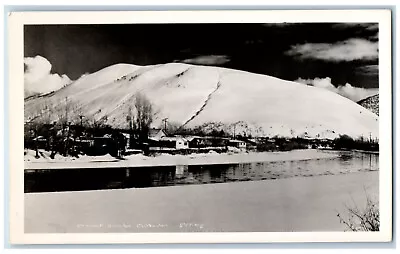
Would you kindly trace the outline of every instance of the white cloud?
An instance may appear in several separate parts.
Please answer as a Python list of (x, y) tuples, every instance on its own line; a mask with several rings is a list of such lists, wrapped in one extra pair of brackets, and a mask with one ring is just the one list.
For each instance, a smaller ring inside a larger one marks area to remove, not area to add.
[(193, 58), (180, 61), (181, 62), (190, 64), (209, 65), (220, 65), (226, 63), (230, 61), (229, 57), (225, 55), (203, 55), (205, 56), (200, 56)]
[(28, 57), (24, 58), (25, 69), (24, 76), (24, 81), (25, 95), (28, 96), (32, 94), (37, 94), (46, 93), (57, 90), (72, 82), (67, 75), (52, 74), (51, 71), (52, 66), (50, 62), (45, 58), (41, 56), (36, 56), (34, 57)]
[(348, 40), (334, 43), (312, 43), (298, 44), (291, 47), (292, 48), (284, 53), (287, 55), (296, 56), (302, 59), (317, 59), (331, 61), (342, 61), (365, 60), (373, 60), (378, 58), (378, 43), (369, 41), (369, 40), (353, 38)]
[(298, 78), (295, 82), (313, 86), (326, 89), (339, 94), (347, 98), (356, 102), (357, 102), (365, 98), (373, 95), (378, 94), (379, 90), (378, 88), (368, 88), (370, 89), (355, 87), (348, 83), (347, 82), (344, 86), (340, 86), (336, 87), (331, 83), (331, 78), (327, 77), (325, 78), (306, 79)]

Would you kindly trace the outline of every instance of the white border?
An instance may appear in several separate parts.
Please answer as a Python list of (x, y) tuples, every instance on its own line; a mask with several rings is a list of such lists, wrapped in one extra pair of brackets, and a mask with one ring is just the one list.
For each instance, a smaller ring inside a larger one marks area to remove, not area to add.
[[(386, 242), (391, 240), (392, 234), (392, 125), (391, 84), (391, 10), (274, 10), (272, 11), (168, 11), (94, 12), (15, 12), (8, 15), (9, 28), (9, 102), (9, 120), (10, 142), (9, 146), (10, 156), (10, 239), (12, 244), (29, 244), (70, 243), (82, 244), (87, 243), (223, 243), (264, 242)], [(379, 179), (380, 195), (381, 232), (318, 232), (248, 233), (126, 233), (64, 234), (24, 234), (24, 194), (23, 179), (24, 175), (23, 142), (23, 112), (24, 108), (23, 95), (23, 24), (85, 24), (134, 23), (278, 23), (281, 22), (379, 22), (379, 61), (380, 125), (380, 175)]]

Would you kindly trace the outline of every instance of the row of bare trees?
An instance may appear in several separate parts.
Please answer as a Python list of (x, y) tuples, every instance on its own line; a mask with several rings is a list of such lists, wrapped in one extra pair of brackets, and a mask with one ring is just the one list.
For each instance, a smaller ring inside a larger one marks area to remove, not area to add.
[(129, 127), (132, 132), (136, 134), (138, 139), (139, 143), (143, 143), (147, 141), (151, 125), (155, 116), (159, 113), (154, 110), (154, 107), (150, 100), (147, 97), (140, 93), (137, 93), (134, 98), (133, 107), (130, 103), (129, 107), (128, 105), (127, 120), (129, 123)]
[[(63, 101), (56, 104), (49, 98), (43, 98), (41, 105), (37, 107), (33, 110), (29, 109), (31, 117), (25, 122), (25, 140), (26, 146), (36, 150), (36, 156), (39, 157), (38, 146), (38, 141), (40, 137), (47, 142), (46, 149), (50, 150), (53, 158), (57, 151), (64, 155), (74, 155), (78, 152), (76, 148), (76, 142), (77, 138), (86, 138), (90, 135), (94, 136), (98, 130), (105, 129), (113, 133), (113, 129), (107, 125), (108, 118), (106, 114), (98, 120), (92, 115), (86, 115), (82, 106), (66, 97)], [(127, 119), (132, 136), (135, 137), (137, 143), (142, 143), (146, 142), (148, 138), (148, 134), (156, 112), (153, 105), (147, 97), (140, 93), (134, 95), (134, 101), (128, 106)], [(101, 112), (100, 108), (97, 113)]]

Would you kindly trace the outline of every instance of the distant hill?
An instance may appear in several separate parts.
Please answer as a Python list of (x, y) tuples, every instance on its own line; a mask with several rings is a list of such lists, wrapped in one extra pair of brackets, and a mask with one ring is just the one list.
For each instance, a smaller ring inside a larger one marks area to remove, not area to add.
[(379, 94), (378, 94), (366, 98), (357, 102), (359, 104), (365, 108), (369, 110), (379, 116)]
[(149, 66), (140, 66), (125, 64), (114, 65), (83, 77), (63, 88), (50, 94), (25, 100), (25, 120), (30, 119), (39, 113), (44, 106), (52, 108), (50, 116), (54, 121), (61, 115), (56, 113), (65, 106), (65, 97), (73, 105), (77, 105), (79, 113), (87, 119), (96, 120), (103, 119), (105, 123), (118, 128), (128, 128), (127, 115), (134, 102), (135, 95), (140, 92), (149, 98), (158, 112), (153, 123), (156, 127), (161, 126), (163, 118), (168, 118), (169, 122), (190, 128), (201, 127), (207, 130), (222, 130), (227, 133), (245, 134), (255, 136), (267, 136), (333, 138), (343, 133), (353, 137), (368, 136), (378, 137), (378, 117), (367, 109), (350, 100), (328, 90), (279, 79), (274, 77), (218, 67), (200, 66), (178, 63), (172, 63)]

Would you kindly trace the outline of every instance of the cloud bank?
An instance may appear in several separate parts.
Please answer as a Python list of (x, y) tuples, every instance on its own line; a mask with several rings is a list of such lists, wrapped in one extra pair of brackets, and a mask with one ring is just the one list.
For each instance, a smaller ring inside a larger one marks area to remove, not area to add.
[(363, 30), (374, 31), (378, 31), (379, 29), (379, 23), (338, 23), (336, 24), (335, 24), (331, 27), (338, 29), (339, 29), (358, 28)]
[(379, 93), (379, 89), (377, 88), (371, 88), (367, 89), (365, 88), (353, 87), (351, 84), (347, 83), (343, 86), (340, 86), (336, 87), (332, 84), (331, 79), (332, 78), (327, 77), (325, 78), (306, 79), (298, 78), (295, 82), (307, 85), (309, 85), (317, 87), (326, 89), (339, 94), (353, 101), (357, 102), (363, 99), (368, 97)]
[(182, 60), (181, 62), (190, 64), (209, 65), (221, 65), (230, 61), (229, 57), (225, 55), (205, 55), (203, 56), (199, 56), (194, 58)]
[(361, 75), (377, 76), (379, 73), (379, 66), (377, 65), (364, 65), (366, 66), (361, 66), (356, 68), (356, 73), (363, 74)]
[(45, 58), (41, 56), (37, 56), (33, 57), (25, 57), (24, 60), (25, 69), (24, 74), (24, 85), (25, 97), (35, 94), (39, 94), (51, 92), (59, 89), (71, 82), (70, 78), (66, 75), (52, 74), (51, 72), (52, 66), (50, 62)]
[(374, 42), (364, 39), (353, 38), (348, 40), (334, 43), (311, 43), (299, 44), (292, 46), (290, 50), (286, 51), (284, 54), (297, 57), (301, 59), (315, 59), (338, 62), (341, 61), (366, 60), (374, 60), (378, 59), (378, 42)]

